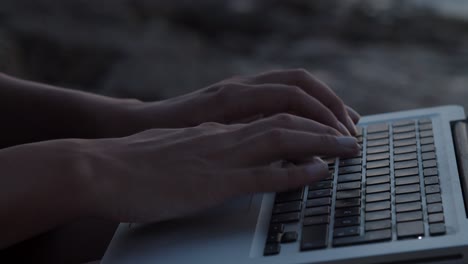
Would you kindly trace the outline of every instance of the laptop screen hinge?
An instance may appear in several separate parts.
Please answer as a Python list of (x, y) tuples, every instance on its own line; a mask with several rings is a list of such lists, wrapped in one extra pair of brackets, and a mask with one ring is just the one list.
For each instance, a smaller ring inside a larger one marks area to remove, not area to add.
[(458, 169), (463, 193), (465, 208), (465, 212), (468, 219), (468, 157), (468, 120), (464, 120), (462, 121), (457, 121), (452, 123), (452, 130), (457, 160)]

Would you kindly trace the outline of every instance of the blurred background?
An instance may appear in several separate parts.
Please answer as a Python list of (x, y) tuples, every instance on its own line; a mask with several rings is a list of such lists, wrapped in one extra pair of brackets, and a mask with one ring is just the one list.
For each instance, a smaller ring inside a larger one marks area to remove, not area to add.
[(363, 114), (367, 114), (445, 104), (460, 104), (468, 108), (468, 1), (462, 0), (286, 0), (208, 0), (204, 1), (116, 0), (89, 1), (85, 0), (0, 0), (0, 71), (23, 78), (118, 97), (134, 97), (143, 100), (157, 100), (175, 96), (203, 87), (233, 75), (249, 74), (272, 69), (299, 67), (308, 69), (332, 87), (345, 101)]

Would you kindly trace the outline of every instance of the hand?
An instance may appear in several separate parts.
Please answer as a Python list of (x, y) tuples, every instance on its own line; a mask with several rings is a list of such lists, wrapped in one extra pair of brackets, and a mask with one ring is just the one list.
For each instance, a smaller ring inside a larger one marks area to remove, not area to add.
[(151, 128), (174, 128), (195, 126), (205, 122), (217, 122), (227, 124), (254, 120), (258, 118), (285, 112), (290, 113), (322, 123), (336, 129), (345, 135), (356, 134), (356, 129), (354, 125), (361, 117), (352, 109), (344, 105), (342, 101), (331, 89), (304, 70), (284, 70), (267, 72), (262, 74), (228, 79), (191, 93), (174, 98), (157, 102), (137, 104), (135, 110), (134, 120), (138, 120), (139, 131)]
[(271, 163), (280, 160), (295, 161), (314, 156), (353, 156), (359, 153), (359, 147), (355, 138), (343, 136), (337, 130), (312, 120), (288, 114), (281, 114), (265, 118), (246, 124), (233, 124), (205, 123), (195, 127), (176, 129), (152, 129), (128, 137), (122, 138), (91, 140), (85, 148), (89, 162), (86, 167), (93, 182), (93, 193), (89, 196), (93, 215), (125, 222), (142, 222), (159, 221), (182, 216), (216, 205), (229, 198), (244, 193), (280, 191), (310, 184), (328, 175), (328, 167), (324, 162), (317, 158), (306, 164), (284, 168), (270, 166)]

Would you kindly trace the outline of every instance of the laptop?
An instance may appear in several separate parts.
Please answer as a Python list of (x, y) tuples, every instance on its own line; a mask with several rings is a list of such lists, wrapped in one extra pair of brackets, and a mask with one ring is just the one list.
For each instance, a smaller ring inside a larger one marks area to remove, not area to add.
[(318, 263), (468, 263), (467, 177), (468, 173), (468, 125), (463, 108), (456, 105), (431, 108), (381, 114), (363, 117), (360, 122), (358, 139), (362, 146), (362, 155), (345, 159), (327, 158), (330, 173), (329, 177), (312, 185), (282, 193), (266, 193), (247, 195), (231, 200), (216, 208), (186, 218), (154, 224), (139, 224), (121, 223), (116, 232), (101, 263), (224, 263), (281, 264)]

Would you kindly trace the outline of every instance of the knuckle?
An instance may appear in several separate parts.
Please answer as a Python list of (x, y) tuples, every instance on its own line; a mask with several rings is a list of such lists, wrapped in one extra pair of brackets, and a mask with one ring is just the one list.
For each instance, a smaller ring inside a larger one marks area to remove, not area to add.
[(275, 115), (273, 119), (274, 119), (274, 123), (275, 123), (281, 126), (289, 127), (293, 124), (294, 120), (295, 119), (293, 115), (286, 113), (281, 113), (276, 115)]
[(304, 78), (308, 76), (309, 74), (309, 73), (306, 69), (302, 68), (297, 68), (290, 71), (298, 78)]

